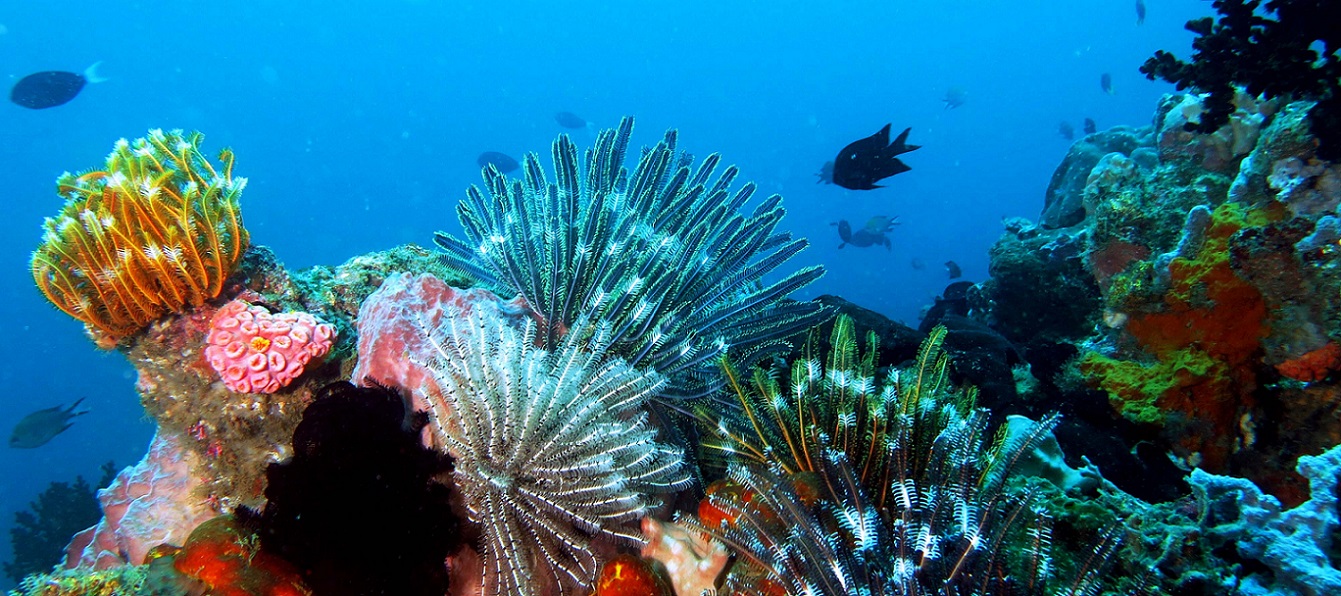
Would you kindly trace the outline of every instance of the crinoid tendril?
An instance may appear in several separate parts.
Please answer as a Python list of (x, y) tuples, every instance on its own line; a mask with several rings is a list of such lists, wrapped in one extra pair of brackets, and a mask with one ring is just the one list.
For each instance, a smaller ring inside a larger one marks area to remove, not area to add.
[(153, 130), (145, 138), (118, 141), (103, 170), (60, 176), (56, 186), (66, 201), (59, 216), (45, 220), (42, 243), (31, 257), (31, 270), (37, 286), (55, 306), (80, 321), (109, 344), (133, 334), (155, 319), (194, 307), (218, 296), (248, 247), (248, 234), (242, 224), (239, 201), (247, 179), (233, 176), (234, 153), (225, 148), (215, 166), (200, 150), (203, 134)]
[(679, 490), (691, 482), (680, 450), (659, 444), (642, 408), (665, 382), (656, 372), (635, 369), (623, 360), (606, 355), (613, 333), (609, 323), (589, 327), (582, 321), (550, 350), (536, 348), (536, 326), (530, 322), (520, 331), (499, 320), (477, 315), (468, 318), (452, 317), (430, 334), (437, 354), (429, 364), (442, 393), (428, 396), (434, 438), (456, 458), (455, 479), (472, 521), (480, 526), (485, 594), (525, 595), (551, 584), (561, 590), (589, 588), (599, 568), (591, 547), (597, 540), (641, 541), (630, 523), (645, 514), (652, 502), (651, 494)]
[(747, 216), (739, 212), (756, 191), (752, 183), (730, 191), (739, 171), (732, 165), (713, 178), (720, 157), (713, 153), (693, 169), (687, 156), (677, 153), (675, 130), (643, 154), (632, 173), (623, 166), (633, 126), (632, 118), (624, 118), (617, 129), (603, 131), (582, 163), (575, 144), (565, 135), (553, 142), (554, 179), (548, 178), (535, 153), (524, 158), (522, 180), (510, 180), (492, 166), (484, 170), (485, 191), (472, 186), (458, 208), (466, 240), (439, 232), (436, 239), (447, 264), (502, 295), (518, 294), (546, 320), (539, 337), (550, 346), (581, 316), (610, 323), (611, 351), (637, 367), (650, 367), (670, 378), (661, 395), (680, 398), (706, 395), (721, 382), (714, 368), (719, 357), (728, 352), (745, 366), (786, 349), (785, 338), (818, 323), (827, 313), (819, 304), (784, 301), (785, 297), (821, 277), (822, 267), (806, 267), (766, 284), (761, 280), (807, 246), (806, 241), (775, 230), (785, 213), (778, 195), (769, 196)]
[[(858, 352), (851, 321), (841, 315), (835, 325), (828, 358), (808, 358), (794, 363), (786, 384), (759, 370), (751, 383), (740, 383), (735, 367), (725, 363), (729, 389), (741, 404), (740, 411), (700, 412), (707, 436), (702, 445), (726, 459), (729, 479), (740, 491), (709, 494), (708, 500), (730, 522), (702, 529), (716, 536), (792, 594), (1084, 594), (1097, 586), (1097, 573), (1082, 576), (1061, 589), (1049, 566), (1050, 520), (1030, 495), (1009, 493), (1005, 482), (1058, 423), (1054, 415), (1017, 432), (990, 434), (987, 411), (977, 407), (973, 389), (955, 389), (948, 381), (943, 326), (931, 331), (911, 369), (893, 372), (881, 382), (875, 375), (873, 337), (865, 356)], [(1112, 553), (1111, 545), (1103, 544), (1097, 562)], [(752, 495), (744, 503), (731, 494)]]

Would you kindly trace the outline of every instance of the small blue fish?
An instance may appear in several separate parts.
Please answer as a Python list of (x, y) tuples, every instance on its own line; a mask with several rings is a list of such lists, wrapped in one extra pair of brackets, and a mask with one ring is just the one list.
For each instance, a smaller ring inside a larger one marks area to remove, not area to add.
[(1100, 78), (1100, 85), (1103, 92), (1109, 95), (1115, 95), (1115, 91), (1113, 85), (1112, 77), (1110, 73), (1104, 72)]
[(482, 169), (492, 164), (499, 172), (505, 174), (518, 169), (519, 164), (514, 158), (499, 152), (489, 151), (480, 154), (477, 159), (477, 163)]
[(96, 69), (102, 62), (97, 62), (87, 68), (82, 74), (62, 71), (46, 71), (28, 75), (15, 84), (11, 91), (11, 102), (29, 109), (44, 109), (62, 105), (74, 99), (87, 83), (99, 83), (108, 80), (97, 74)]
[(30, 413), (16, 424), (9, 441), (9, 446), (13, 448), (30, 449), (42, 446), (71, 426), (70, 419), (88, 412), (87, 410), (78, 412), (74, 411), (84, 398), (80, 398), (66, 409), (59, 406), (40, 410)]
[(1144, 23), (1146, 16), (1146, 6), (1143, 0), (1136, 0), (1135, 6), (1137, 17), (1137, 25), (1139, 26)]

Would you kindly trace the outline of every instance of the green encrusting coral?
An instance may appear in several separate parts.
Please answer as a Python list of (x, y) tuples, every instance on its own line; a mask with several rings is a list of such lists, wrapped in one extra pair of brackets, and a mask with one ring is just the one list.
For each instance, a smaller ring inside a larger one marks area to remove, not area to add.
[(1186, 391), (1210, 378), (1221, 378), (1227, 371), (1224, 363), (1216, 361), (1200, 350), (1189, 349), (1173, 353), (1149, 363), (1111, 358), (1095, 352), (1086, 353), (1079, 362), (1081, 372), (1097, 382), (1098, 387), (1107, 392), (1115, 408), (1127, 419), (1142, 424), (1163, 425), (1170, 412), (1160, 406), (1161, 397), (1180, 391)]
[(79, 569), (58, 571), (48, 574), (38, 574), (29, 576), (22, 581), (17, 589), (9, 592), (9, 596), (142, 596), (159, 593), (147, 589), (148, 567), (124, 565), (104, 570)]

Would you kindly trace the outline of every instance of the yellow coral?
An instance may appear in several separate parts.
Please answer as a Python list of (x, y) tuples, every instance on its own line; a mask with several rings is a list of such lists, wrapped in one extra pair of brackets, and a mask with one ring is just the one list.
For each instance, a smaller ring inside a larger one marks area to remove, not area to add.
[(50, 574), (40, 574), (28, 576), (22, 581), (17, 590), (8, 593), (12, 596), (136, 596), (144, 593), (147, 567), (142, 566), (122, 566), (104, 570), (80, 569), (54, 571)]
[(232, 177), (234, 157), (230, 150), (222, 150), (218, 169), (198, 150), (203, 134), (152, 130), (146, 138), (118, 141), (103, 170), (77, 175), (66, 173), (57, 180), (58, 192), (67, 199), (59, 217), (45, 219), (42, 244), (32, 255), (31, 267), (35, 282), (51, 302), (66, 313), (84, 322), (100, 338), (113, 342), (134, 333), (155, 319), (201, 304), (221, 293), (224, 280), (232, 273), (248, 243), (248, 235), (242, 224), (238, 201), (247, 179)]

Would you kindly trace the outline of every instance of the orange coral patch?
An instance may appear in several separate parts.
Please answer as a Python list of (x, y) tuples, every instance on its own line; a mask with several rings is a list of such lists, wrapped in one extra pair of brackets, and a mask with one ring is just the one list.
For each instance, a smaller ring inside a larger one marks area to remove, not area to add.
[(598, 578), (594, 596), (672, 596), (673, 592), (663, 578), (644, 560), (629, 554), (621, 554), (605, 563)]
[(1341, 369), (1341, 347), (1336, 342), (1332, 342), (1323, 347), (1313, 350), (1293, 359), (1280, 363), (1276, 367), (1281, 374), (1292, 379), (1304, 382), (1314, 382), (1322, 380), (1331, 373)]

